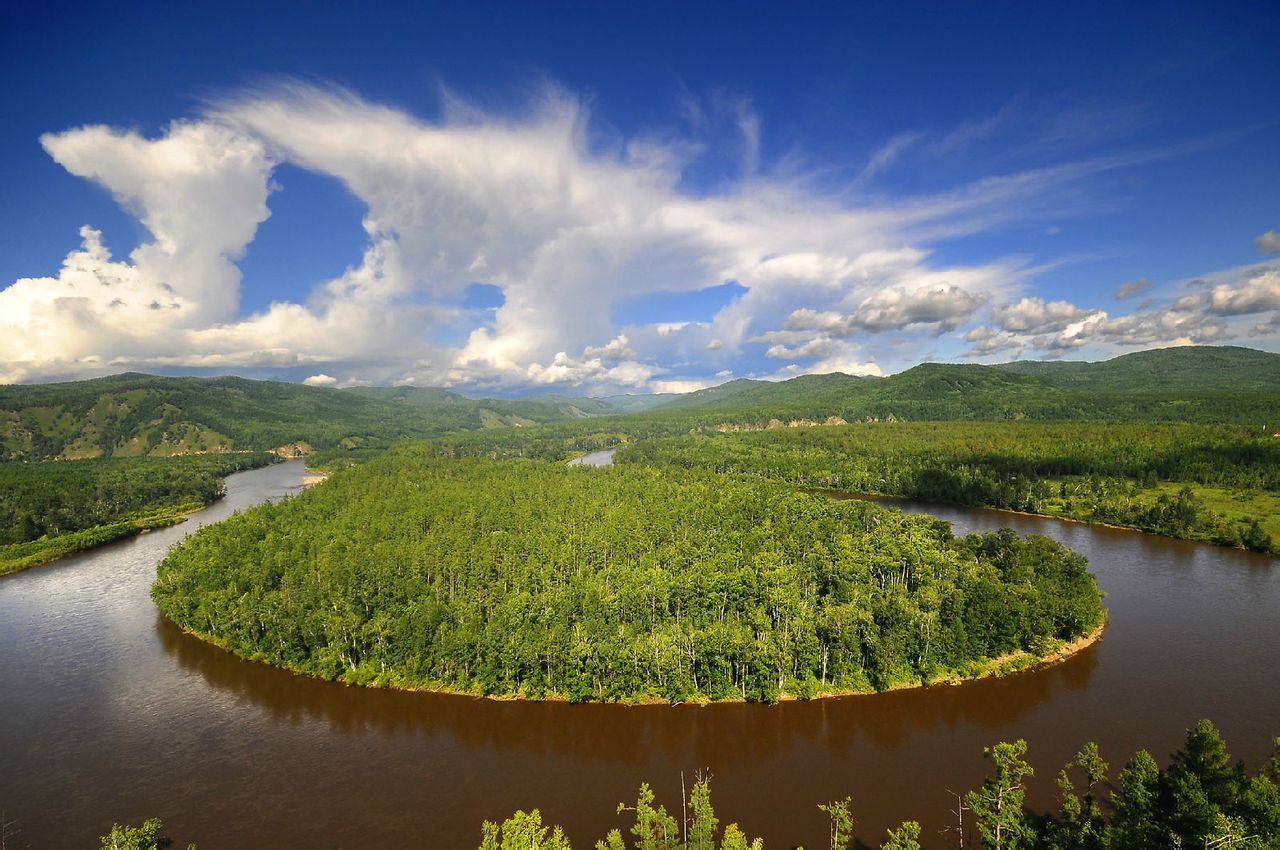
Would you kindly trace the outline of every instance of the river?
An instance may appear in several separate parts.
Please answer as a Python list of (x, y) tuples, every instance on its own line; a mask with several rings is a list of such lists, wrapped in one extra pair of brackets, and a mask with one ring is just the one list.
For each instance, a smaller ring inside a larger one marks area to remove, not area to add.
[(232, 847), (457, 848), (478, 846), (481, 820), (503, 818), (517, 808), (540, 807), (547, 820), (564, 824), (576, 847), (589, 847), (611, 827), (625, 825), (613, 811), (647, 779), (669, 806), (677, 806), (681, 775), (709, 768), (717, 812), (775, 848), (826, 846), (826, 828), (817, 803), (852, 794), (860, 838), (877, 843), (885, 827), (908, 817), (923, 821), (926, 847), (955, 846), (939, 836), (953, 802), (947, 792), (975, 787), (984, 773), (982, 745), (1024, 736), (1037, 772), (1029, 800), (1041, 808), (1053, 802), (1052, 776), (1082, 742), (1097, 739), (1114, 772), (1135, 748), (1147, 747), (1163, 761), (1196, 718), (1212, 717), (1235, 753), (1253, 769), (1270, 753), (1269, 738), (1280, 733), (1280, 562), (1265, 556), (1124, 531), (991, 511), (928, 506), (962, 531), (999, 528), (1049, 534), (1088, 556), (1108, 599), (1112, 622), (1103, 641), (1061, 664), (1009, 677), (949, 687), (780, 705), (646, 706), (535, 704), (349, 688), (242, 661), (181, 632), (158, 616), (147, 591), (165, 549), (201, 525), (297, 489), (304, 470), (299, 460), (229, 477), (227, 497), (186, 523), (0, 579), (0, 806), (20, 831), (7, 847), (90, 848), (112, 823), (160, 816), (180, 847), (193, 840), (203, 850)]

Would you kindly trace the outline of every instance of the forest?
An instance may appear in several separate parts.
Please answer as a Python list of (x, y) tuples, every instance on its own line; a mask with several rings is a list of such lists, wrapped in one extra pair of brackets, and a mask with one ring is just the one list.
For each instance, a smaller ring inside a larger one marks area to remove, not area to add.
[[(923, 835), (919, 821), (908, 821), (887, 830), (876, 845), (882, 850), (921, 850), (923, 845), (994, 850), (1144, 850), (1148, 848), (1218, 848), (1236, 850), (1280, 849), (1280, 738), (1271, 759), (1252, 775), (1232, 759), (1217, 728), (1203, 719), (1187, 732), (1184, 745), (1169, 757), (1165, 768), (1146, 750), (1138, 750), (1115, 775), (1095, 743), (1086, 743), (1055, 777), (1060, 800), (1056, 811), (1036, 813), (1025, 808), (1026, 780), (1034, 775), (1025, 740), (997, 743), (983, 752), (991, 767), (981, 786), (962, 795), (952, 813), (957, 822), (935, 841)], [(762, 839), (751, 840), (737, 822), (724, 823), (711, 801), (712, 777), (704, 772), (695, 777), (687, 797), (669, 812), (646, 783), (641, 785), (634, 804), (620, 803), (616, 812), (632, 822), (625, 830), (613, 829), (594, 846), (604, 850), (765, 850)], [(500, 822), (484, 821), (480, 830), (479, 850), (572, 850), (562, 827), (544, 823), (540, 810), (518, 811)], [(813, 815), (826, 823), (829, 850), (870, 846), (855, 838), (858, 811), (853, 796), (816, 805)], [(101, 841), (103, 850), (161, 850), (172, 845), (159, 820), (153, 819), (138, 827), (116, 825)]]
[(440, 459), (429, 446), (407, 444), (279, 505), (264, 505), (202, 530), (174, 549), (159, 567), (152, 594), (162, 613), (183, 627), (245, 657), (348, 683), (576, 700), (772, 700), (891, 688), (1015, 668), (1094, 631), (1102, 621), (1101, 595), (1084, 559), (1051, 540), (1005, 532), (955, 538), (947, 523), (863, 503), (834, 501), (763, 480), (704, 471), (628, 466), (585, 471), (545, 462)]
[(1258, 430), (1237, 426), (1068, 423), (914, 423), (898, 422), (721, 433), (707, 432), (641, 440), (617, 455), (618, 463), (696, 468), (764, 477), (807, 487), (1015, 510), (1131, 527), (1166, 535), (1275, 553), (1280, 536), (1280, 440)]
[(179, 521), (182, 514), (211, 503), (223, 494), (223, 477), (235, 472), (261, 466), (276, 460), (273, 455), (261, 453), (226, 453), (168, 458), (117, 458), (25, 464), (0, 462), (0, 574), (43, 563), (86, 548)]
[(1190, 422), (1280, 428), (1280, 355), (1232, 346), (1197, 346), (1139, 352), (1099, 363), (922, 364), (892, 376), (806, 375), (778, 382), (743, 379), (682, 395), (645, 395), (584, 398), (544, 395), (515, 399), (472, 399), (446, 389), (410, 386), (339, 389), (233, 377), (173, 378), (131, 373), (59, 384), (0, 386), (0, 459), (18, 460), (180, 454), (244, 449), (267, 450), (295, 442), (326, 450), (381, 448), (401, 439), (438, 437), (458, 432), (504, 429), (514, 433), (549, 423), (581, 423), (588, 430), (620, 431), (636, 435), (673, 434), (718, 427), (765, 428), (772, 421), (967, 421)]

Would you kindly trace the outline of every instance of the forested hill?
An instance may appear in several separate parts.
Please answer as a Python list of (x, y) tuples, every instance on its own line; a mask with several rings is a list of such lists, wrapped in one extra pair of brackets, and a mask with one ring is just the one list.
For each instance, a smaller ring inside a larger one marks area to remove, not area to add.
[(400, 438), (430, 438), (454, 431), (566, 421), (613, 412), (613, 404), (604, 400), (549, 397), (518, 401), (467, 398), (442, 389), (376, 388), (345, 390), (233, 377), (175, 378), (127, 373), (98, 379), (54, 384), (0, 386), (0, 460), (24, 459), (159, 456), (242, 450), (269, 450), (299, 442), (315, 448), (382, 446)]
[(336, 389), (238, 378), (170, 378), (128, 373), (86, 381), (41, 385), (0, 386), (0, 459), (86, 458), (104, 456), (158, 456), (234, 450), (268, 450), (300, 442), (314, 448), (380, 447), (402, 438), (432, 438), (451, 432), (569, 422), (604, 416), (625, 415), (614, 430), (669, 432), (720, 426), (764, 427), (774, 420), (1043, 420), (1228, 423), (1280, 428), (1280, 355), (1236, 347), (1188, 347), (1146, 351), (1103, 362), (1020, 362), (993, 366), (927, 363), (885, 378), (832, 374), (803, 376), (780, 382), (741, 380), (684, 395), (632, 395), (592, 398), (547, 395), (515, 400), (470, 398), (444, 389), (411, 387)]
[(994, 368), (1010, 372), (1030, 376), (1058, 387), (1104, 393), (1186, 392), (1194, 393), (1243, 392), (1280, 392), (1280, 355), (1237, 346), (1187, 346), (1137, 352), (1098, 362), (1046, 361), (1022, 361), (1000, 364)]
[(679, 396), (663, 406), (663, 410), (678, 410), (697, 411), (726, 408), (771, 407), (781, 409), (800, 404), (808, 405), (825, 404), (834, 407), (870, 392), (879, 379), (868, 377), (831, 373), (818, 375), (805, 375), (779, 382), (747, 379), (739, 379), (717, 386)]
[(1280, 426), (1280, 355), (1245, 348), (1200, 346), (1151, 350), (1096, 363), (1070, 362), (1020, 362), (996, 365), (925, 363), (886, 378), (860, 377), (838, 374), (804, 376), (780, 382), (739, 380), (681, 397), (660, 409), (673, 415), (679, 412), (709, 424), (763, 425), (771, 418), (822, 421), (834, 416), (850, 420), (993, 420), (1016, 419), (1227, 423)]

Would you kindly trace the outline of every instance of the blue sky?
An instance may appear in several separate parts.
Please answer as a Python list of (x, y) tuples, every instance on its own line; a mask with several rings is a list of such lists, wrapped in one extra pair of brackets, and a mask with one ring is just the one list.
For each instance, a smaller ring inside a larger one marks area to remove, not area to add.
[(1175, 343), (1230, 343), (1280, 350), (1280, 53), (1272, 42), (1280, 16), (1275, 3), (1045, 4), (557, 4), (309, 5), (305, 12), (230, 3), (207, 7), (124, 4), (5, 9), (0, 26), (6, 119), (0, 132), (0, 381), (49, 381), (135, 369), (172, 374), (233, 373), (330, 385), (410, 382), (487, 393), (683, 390), (742, 376), (777, 378), (816, 371), (891, 373), (925, 359), (984, 362), (1052, 357), (1093, 359)]

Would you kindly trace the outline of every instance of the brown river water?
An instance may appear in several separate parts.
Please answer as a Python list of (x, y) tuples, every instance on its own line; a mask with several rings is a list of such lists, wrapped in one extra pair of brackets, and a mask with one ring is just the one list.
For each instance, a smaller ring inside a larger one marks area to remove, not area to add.
[(974, 788), (984, 775), (983, 745), (1026, 737), (1037, 773), (1028, 799), (1037, 809), (1053, 805), (1052, 777), (1081, 743), (1096, 739), (1115, 770), (1137, 748), (1146, 747), (1163, 761), (1198, 717), (1214, 719), (1235, 755), (1256, 768), (1280, 730), (1280, 561), (1269, 557), (1124, 531), (991, 511), (894, 503), (951, 520), (959, 532), (1000, 528), (1047, 534), (1086, 554), (1108, 596), (1111, 624), (1101, 642), (1060, 664), (1007, 677), (945, 687), (781, 705), (643, 706), (537, 704), (349, 688), (245, 662), (182, 633), (158, 616), (147, 592), (166, 548), (201, 525), (298, 488), (304, 470), (300, 460), (230, 477), (227, 498), (183, 524), (0, 580), (0, 810), (18, 826), (9, 848), (92, 848), (111, 823), (160, 816), (179, 845), (219, 848), (461, 848), (478, 846), (481, 821), (537, 806), (582, 849), (625, 821), (613, 813), (646, 780), (678, 811), (681, 772), (710, 771), (717, 814), (777, 848), (827, 845), (820, 802), (852, 795), (860, 838), (877, 845), (885, 827), (910, 817), (923, 822), (925, 847), (954, 847), (956, 839), (940, 835), (954, 803), (947, 791)]

